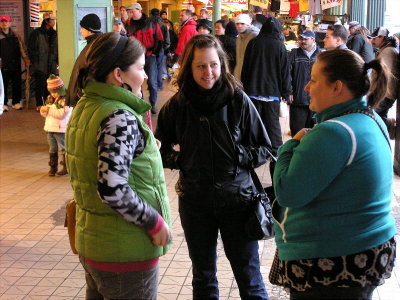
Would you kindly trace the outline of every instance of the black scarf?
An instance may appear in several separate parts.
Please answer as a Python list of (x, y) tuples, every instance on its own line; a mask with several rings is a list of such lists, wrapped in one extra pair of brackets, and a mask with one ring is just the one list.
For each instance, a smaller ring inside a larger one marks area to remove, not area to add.
[(207, 116), (211, 115), (227, 104), (231, 98), (229, 89), (227, 85), (223, 83), (220, 78), (214, 85), (211, 89), (203, 89), (196, 84), (193, 80), (188, 80), (188, 81), (183, 88), (183, 93), (185, 97), (192, 105), (196, 110), (203, 114)]

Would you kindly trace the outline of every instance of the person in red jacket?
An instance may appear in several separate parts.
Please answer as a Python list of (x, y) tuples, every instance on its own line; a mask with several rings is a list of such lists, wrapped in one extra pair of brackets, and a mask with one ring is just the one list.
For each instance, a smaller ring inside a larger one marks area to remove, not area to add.
[(175, 52), (176, 56), (176, 60), (179, 56), (181, 56), (187, 43), (192, 37), (198, 33), (196, 29), (197, 23), (192, 18), (192, 11), (188, 9), (183, 9), (180, 13), (181, 28), (181, 32), (179, 37), (177, 46)]
[(142, 12), (142, 6), (138, 3), (133, 3), (131, 6), (127, 7), (128, 12), (131, 18), (127, 22), (126, 28), (128, 37), (132, 38), (133, 37), (140, 41), (146, 49), (145, 58), (145, 71), (148, 77), (147, 82), (150, 97), (151, 111), (152, 115), (157, 113), (156, 105), (157, 101), (158, 90), (157, 73), (158, 75), (157, 66), (157, 56), (162, 50), (164, 39), (159, 23), (155, 22)]

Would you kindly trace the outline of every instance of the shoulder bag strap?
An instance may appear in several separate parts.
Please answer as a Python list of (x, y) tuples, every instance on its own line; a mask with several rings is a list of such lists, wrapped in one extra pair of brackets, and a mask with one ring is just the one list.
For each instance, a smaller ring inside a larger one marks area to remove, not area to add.
[(381, 125), (376, 118), (373, 113), (369, 110), (363, 110), (359, 109), (361, 110), (352, 110), (347, 112), (340, 115), (339, 116), (347, 115), (349, 114), (356, 113), (360, 113), (368, 116), (372, 118), (376, 123), (379, 127), (385, 138), (388, 143), (390, 150), (391, 148), (391, 146), (390, 141), (384, 130)]

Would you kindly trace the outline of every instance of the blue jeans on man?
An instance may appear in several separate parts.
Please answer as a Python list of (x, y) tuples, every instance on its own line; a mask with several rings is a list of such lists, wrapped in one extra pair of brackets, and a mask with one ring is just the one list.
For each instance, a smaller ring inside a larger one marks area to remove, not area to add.
[(163, 86), (163, 82), (162, 78), (163, 72), (163, 64), (165, 55), (164, 54), (164, 50), (162, 50), (158, 56), (157, 54), (157, 77), (158, 89), (161, 90)]
[(179, 210), (182, 227), (183, 227), (190, 257), (192, 262), (193, 278), (192, 283), (194, 300), (213, 300), (219, 299), (219, 294), (218, 283), (216, 275), (217, 269), (217, 250), (218, 232), (220, 232), (221, 237), (224, 247), (225, 254), (230, 262), (240, 293), (241, 299), (257, 299), (264, 300), (268, 299), (267, 293), (260, 270), (260, 264), (258, 252), (258, 241), (248, 239), (244, 231), (245, 223), (249, 215), (249, 206), (230, 208), (223, 207), (219, 208), (210, 208), (194, 205), (180, 198), (179, 201)]
[(150, 103), (152, 107), (156, 106), (158, 90), (158, 85), (157, 78), (158, 74), (157, 67), (157, 57), (155, 56), (150, 55), (145, 57), (145, 71), (148, 77), (147, 82), (149, 92), (150, 96)]

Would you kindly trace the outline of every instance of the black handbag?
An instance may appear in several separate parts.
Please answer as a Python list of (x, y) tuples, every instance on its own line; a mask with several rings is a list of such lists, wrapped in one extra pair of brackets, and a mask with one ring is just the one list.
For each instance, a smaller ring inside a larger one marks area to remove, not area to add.
[(253, 201), (252, 205), (254, 206), (251, 211), (248, 219), (245, 224), (245, 230), (247, 237), (253, 240), (264, 240), (274, 238), (273, 222), (271, 204), (270, 200), (265, 192), (257, 175), (254, 170), (251, 170), (251, 175), (256, 188), (258, 192), (254, 198), (253, 196)]

